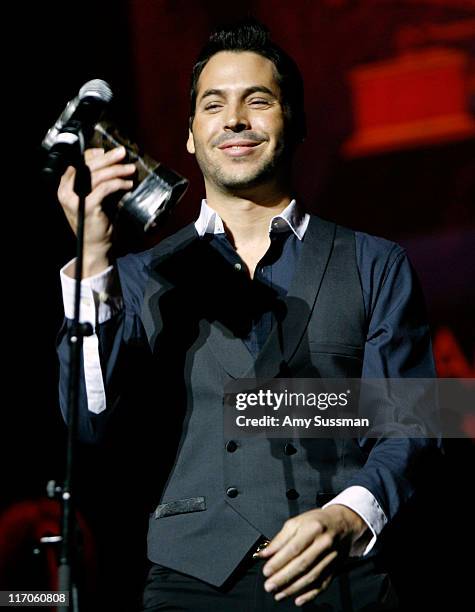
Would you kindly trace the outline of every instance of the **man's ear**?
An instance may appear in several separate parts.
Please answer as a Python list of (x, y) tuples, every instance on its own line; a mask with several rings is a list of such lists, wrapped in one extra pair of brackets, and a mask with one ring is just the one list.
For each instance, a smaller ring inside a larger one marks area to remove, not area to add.
[(188, 138), (186, 145), (187, 150), (190, 154), (194, 154), (195, 152), (194, 140), (193, 135), (191, 129), (189, 129), (189, 133)]

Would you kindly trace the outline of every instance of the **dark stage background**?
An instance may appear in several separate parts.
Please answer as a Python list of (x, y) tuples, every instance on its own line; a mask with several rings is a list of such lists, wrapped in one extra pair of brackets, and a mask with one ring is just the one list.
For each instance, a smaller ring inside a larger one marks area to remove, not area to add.
[[(53, 530), (55, 518), (44, 504), (46, 481), (62, 478), (66, 431), (56, 402), (57, 369), (54, 342), (62, 317), (58, 269), (74, 255), (74, 242), (57, 202), (47, 197), (39, 179), (40, 141), (63, 107), (85, 81), (99, 77), (110, 82), (116, 96), (112, 115), (122, 129), (150, 154), (189, 178), (192, 186), (161, 233), (168, 234), (195, 218), (204, 189), (194, 161), (186, 152), (189, 75), (195, 57), (210, 30), (223, 21), (251, 13), (268, 24), (276, 39), (297, 61), (305, 78), (308, 137), (298, 154), (295, 167), (298, 192), (309, 210), (348, 226), (396, 240), (406, 246), (421, 279), (427, 299), (440, 377), (473, 377), (475, 373), (474, 307), (475, 251), (475, 0), (333, 0), (225, 3), (213, 1), (119, 0), (110, 3), (87, 1), (14, 7), (3, 22), (11, 37), (5, 54), (4, 167), (4, 230), (7, 314), (4, 318), (4, 399), (0, 422), (2, 437), (0, 520), (0, 588), (48, 588), (46, 552), (32, 553), (41, 530)], [(86, 610), (135, 610), (144, 576), (146, 497), (161, 471), (146, 454), (136, 429), (101, 448), (80, 448), (79, 507), (93, 534), (87, 541), (96, 543), (88, 565), (88, 589), (95, 594)], [(473, 507), (470, 500), (475, 465), (473, 440), (448, 440), (445, 465), (434, 467), (431, 506), (424, 513), (414, 509), (414, 530), (406, 536), (395, 531), (392, 559), (408, 609), (428, 609), (445, 601), (457, 610), (471, 609), (468, 580), (473, 542)], [(167, 433), (149, 432), (149, 440), (160, 446)]]

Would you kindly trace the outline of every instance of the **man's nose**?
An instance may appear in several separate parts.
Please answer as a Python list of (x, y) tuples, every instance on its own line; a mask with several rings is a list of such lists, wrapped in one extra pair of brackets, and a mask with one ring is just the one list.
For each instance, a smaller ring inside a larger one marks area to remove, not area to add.
[(228, 108), (227, 114), (225, 118), (225, 122), (224, 129), (233, 131), (237, 132), (245, 130), (250, 128), (250, 123), (247, 111), (242, 105), (230, 105)]

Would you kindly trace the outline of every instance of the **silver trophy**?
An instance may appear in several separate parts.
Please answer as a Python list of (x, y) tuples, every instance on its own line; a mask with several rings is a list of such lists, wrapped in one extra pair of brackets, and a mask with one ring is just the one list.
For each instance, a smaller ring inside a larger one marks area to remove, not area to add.
[(134, 188), (122, 196), (117, 203), (118, 210), (123, 209), (142, 226), (145, 232), (156, 227), (158, 219), (172, 206), (180, 200), (188, 186), (188, 181), (171, 169), (156, 161), (146, 154), (141, 154), (138, 145), (131, 142), (120, 134), (116, 126), (109, 122), (102, 121), (94, 126), (94, 131), (88, 145), (108, 150), (123, 145), (127, 152), (126, 163), (135, 163), (137, 170), (134, 179)]

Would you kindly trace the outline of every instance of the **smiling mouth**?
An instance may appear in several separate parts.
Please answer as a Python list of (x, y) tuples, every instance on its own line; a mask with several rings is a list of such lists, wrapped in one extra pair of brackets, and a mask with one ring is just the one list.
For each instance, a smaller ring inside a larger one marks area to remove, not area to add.
[(236, 149), (247, 148), (251, 148), (259, 145), (255, 144), (251, 144), (253, 145), (233, 145), (226, 147), (223, 148), (226, 149)]
[(218, 148), (228, 156), (235, 157), (247, 155), (252, 152), (255, 148), (259, 146), (263, 142), (251, 142), (247, 143), (228, 144)]

